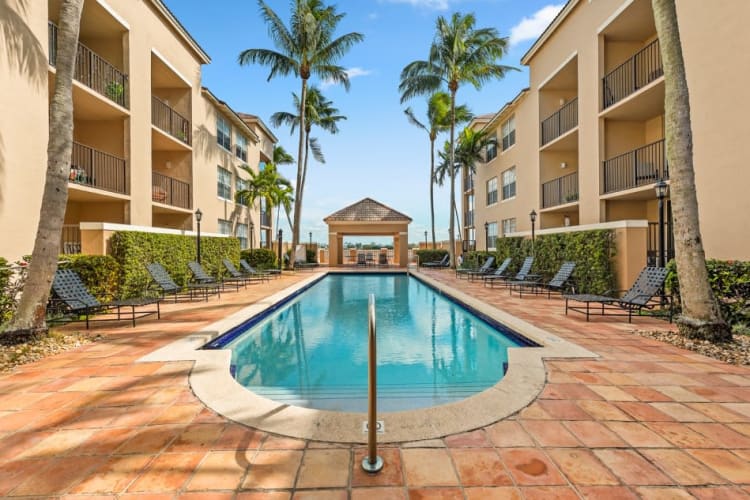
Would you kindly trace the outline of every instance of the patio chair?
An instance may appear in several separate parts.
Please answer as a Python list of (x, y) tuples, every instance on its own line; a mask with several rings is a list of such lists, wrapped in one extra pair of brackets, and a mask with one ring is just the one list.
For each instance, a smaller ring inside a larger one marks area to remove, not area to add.
[(179, 295), (186, 292), (192, 301), (194, 292), (200, 293), (207, 302), (209, 294), (216, 293), (220, 298), (220, 286), (215, 283), (189, 283), (184, 287), (177, 285), (163, 266), (159, 263), (152, 263), (147, 265), (147, 269), (152, 279), (152, 289), (154, 286), (164, 299), (168, 295), (173, 295), (176, 303)]
[[(124, 319), (130, 319), (135, 327), (136, 319), (154, 314), (160, 319), (160, 297), (147, 297), (119, 300), (106, 303), (101, 303), (91, 294), (75, 271), (68, 269), (58, 269), (55, 274), (52, 285), (52, 296), (48, 305), (48, 311), (67, 313), (75, 317), (70, 321), (85, 321), (87, 330), (91, 321), (120, 321)], [(156, 305), (155, 309), (135, 310), (150, 305)], [(93, 315), (106, 316), (93, 319)]]
[(493, 289), (496, 282), (503, 286), (507, 285), (510, 281), (523, 281), (536, 276), (529, 274), (534, 261), (534, 257), (529, 256), (525, 258), (519, 271), (512, 277), (503, 275), (501, 276), (488, 276), (484, 282), (485, 286), (489, 285)]
[(366, 257), (365, 253), (361, 252), (360, 251), (357, 255), (357, 263), (356, 261), (357, 266), (366, 266), (367, 264)]
[(233, 263), (229, 259), (223, 258), (222, 262), (231, 279), (240, 280), (244, 281), (246, 283), (255, 283), (260, 282), (269, 279), (260, 275), (256, 275), (244, 274), (237, 270)]
[(489, 273), (495, 260), (494, 256), (490, 256), (478, 269), (456, 269), (456, 277), (460, 279), (462, 275), (468, 277), (469, 273), (474, 273), (485, 274)]
[(242, 279), (229, 278), (222, 280), (218, 280), (206, 272), (201, 265), (201, 264), (195, 261), (191, 261), (187, 264), (193, 275), (193, 283), (202, 284), (216, 284), (222, 288), (223, 291), (225, 285), (231, 285), (237, 287), (234, 289), (238, 290), (241, 285), (246, 286)]
[(447, 254), (446, 253), (440, 261), (426, 262), (422, 264), (422, 267), (440, 268), (447, 267), (448, 267), (450, 263), (449, 260), (449, 255)]
[(381, 266), (387, 266), (389, 265), (388, 261), (388, 257), (386, 253), (382, 252), (380, 254), (379, 252), (378, 265)]
[[(484, 281), (495, 279), (505, 278), (507, 271), (512, 259), (508, 257), (492, 272), (487, 274), (479, 275)], [(472, 278), (470, 275), (470, 281)]]
[(545, 283), (535, 277), (525, 280), (508, 282), (511, 295), (516, 288), (522, 299), (523, 289), (530, 289), (532, 293), (541, 293), (545, 290), (547, 291), (548, 299), (551, 298), (551, 293), (554, 291), (562, 293), (571, 286), (572, 278), (572, 274), (576, 266), (575, 262), (567, 261), (562, 263), (559, 269), (555, 275), (549, 282)]
[(281, 269), (264, 269), (260, 271), (255, 269), (244, 259), (240, 259), (240, 264), (242, 271), (246, 274), (251, 275), (256, 275), (279, 278), (281, 274)]
[[(586, 315), (586, 321), (589, 321), (590, 314), (599, 314), (591, 309), (591, 304), (596, 304), (602, 306), (596, 308), (602, 316), (608, 313), (612, 315), (628, 315), (628, 322), (632, 322), (632, 316), (634, 312), (641, 314), (644, 309), (652, 309), (657, 306), (669, 306), (668, 319), (672, 322), (672, 302), (670, 298), (660, 294), (667, 274), (666, 268), (654, 267), (645, 267), (629, 290), (620, 298), (612, 297), (604, 295), (580, 294), (562, 295), (565, 299), (565, 314), (570, 310), (580, 312)], [(569, 300), (585, 304), (585, 308), (581, 306), (569, 306)]]

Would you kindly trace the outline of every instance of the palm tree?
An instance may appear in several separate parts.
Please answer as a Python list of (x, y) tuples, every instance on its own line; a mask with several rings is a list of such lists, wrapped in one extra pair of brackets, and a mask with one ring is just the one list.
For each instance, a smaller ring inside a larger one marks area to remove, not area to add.
[[(427, 124), (424, 124), (418, 120), (412, 108), (408, 107), (404, 111), (410, 123), (427, 132), (430, 142), (430, 204), (432, 237), (433, 249), (436, 245), (434, 203), (435, 152), (434, 145), (437, 135), (450, 129), (450, 96), (444, 92), (437, 92), (428, 99), (427, 116)], [(461, 105), (456, 108), (456, 114), (457, 122), (469, 121), (471, 118), (471, 114), (467, 106)]]
[[(496, 63), (506, 52), (507, 38), (500, 38), (494, 28), (475, 29), (474, 25), (476, 20), (473, 14), (462, 15), (455, 12), (449, 22), (442, 16), (437, 18), (435, 39), (430, 48), (428, 59), (416, 61), (409, 64), (402, 70), (399, 88), (402, 103), (418, 95), (430, 94), (438, 90), (443, 84), (447, 85), (451, 97), (450, 116), (450, 166), (455, 164), (454, 154), (456, 115), (456, 94), (461, 83), (470, 83), (477, 89), (481, 89), (482, 84), (492, 79), (504, 77), (507, 71), (516, 69)], [(455, 268), (455, 243), (454, 222), (452, 214), (450, 220), (449, 251), (451, 266)], [(455, 169), (451, 168), (451, 215), (455, 210)]]
[[(335, 135), (339, 131), (337, 121), (346, 120), (346, 116), (340, 115), (338, 109), (334, 107), (332, 101), (326, 99), (317, 87), (312, 86), (308, 88), (305, 110), (305, 147), (304, 162), (302, 170), (301, 191), (305, 188), (309, 152), (312, 151), (313, 157), (320, 163), (325, 163), (325, 159), (317, 139), (309, 136), (313, 126), (317, 126)], [(300, 126), (300, 119), (298, 114), (289, 112), (276, 112), (271, 117), (271, 123), (275, 128), (284, 125), (291, 127), (289, 131), (293, 134), (296, 127)], [(294, 108), (299, 110), (300, 98), (292, 92)]]
[(353, 32), (334, 38), (335, 31), (345, 14), (338, 13), (335, 6), (325, 6), (321, 0), (294, 0), (288, 28), (280, 18), (263, 0), (258, 0), (261, 14), (268, 27), (270, 36), (278, 51), (267, 49), (247, 49), (240, 53), (238, 60), (242, 66), (256, 63), (270, 67), (269, 80), (278, 75), (283, 76), (293, 75), (301, 79), (301, 87), (299, 109), (300, 120), (296, 188), (294, 203), (294, 223), (292, 227), (292, 244), (294, 248), (299, 241), (302, 199), (305, 134), (305, 114), (308, 79), (314, 75), (324, 80), (342, 84), (348, 92), (350, 85), (348, 75), (344, 68), (336, 64), (355, 44), (360, 42), (365, 38), (361, 33)]
[[(256, 173), (251, 167), (244, 165), (241, 167), (250, 177), (247, 184), (247, 188), (236, 192), (235, 196), (237, 201), (250, 207), (253, 206), (258, 199), (265, 199), (269, 204), (271, 209), (277, 206), (277, 226), (278, 228), (280, 209), (284, 207), (288, 220), (293, 200), (292, 193), (293, 189), (290, 181), (278, 173), (276, 165), (270, 162), (261, 170)], [(276, 149), (273, 154), (276, 156)], [(283, 155), (279, 157), (283, 160)], [(289, 222), (291, 226), (291, 220)]]
[(665, 75), (665, 135), (671, 187), (671, 199), (674, 219), (675, 253), (682, 305), (682, 313), (677, 322), (680, 332), (687, 337), (706, 339), (715, 342), (723, 342), (732, 340), (731, 330), (723, 319), (715, 297), (710, 286), (700, 230), (698, 204), (695, 185), (689, 96), (675, 4), (674, 0), (652, 0), (652, 4)]
[(283, 146), (279, 145), (275, 145), (273, 152), (273, 161), (274, 165), (286, 165), (294, 163), (294, 158), (285, 150)]
[(47, 168), (39, 222), (27, 278), (17, 310), (6, 332), (22, 335), (27, 335), (46, 331), (45, 313), (52, 282), (56, 270), (62, 228), (67, 202), (73, 135), (72, 81), (75, 65), (83, 0), (64, 0), (60, 7), (55, 84), (49, 112), (49, 135), (47, 151)]

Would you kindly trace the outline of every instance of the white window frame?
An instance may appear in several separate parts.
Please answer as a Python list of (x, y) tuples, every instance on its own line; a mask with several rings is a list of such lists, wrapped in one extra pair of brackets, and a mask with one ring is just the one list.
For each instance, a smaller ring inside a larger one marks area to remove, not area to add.
[(513, 114), (509, 119), (502, 123), (501, 127), (502, 141), (502, 150), (505, 151), (514, 145), (516, 141), (515, 132), (516, 132), (515, 123), (515, 117)]
[(489, 222), (487, 226), (486, 237), (485, 245), (488, 250), (495, 249), (496, 245), (495, 243), (498, 236), (497, 232), (498, 226), (497, 221), (493, 222)]
[(503, 219), (502, 222), (503, 236), (510, 233), (515, 233), (516, 231), (516, 218), (510, 218), (506, 219)]
[[(506, 170), (501, 173), (502, 181), (502, 199), (505, 200), (515, 198), (517, 191), (517, 185), (516, 168), (515, 166)], [(510, 178), (512, 175), (512, 181)]]
[(248, 248), (248, 238), (249, 230), (247, 224), (237, 223), (235, 227), (235, 235), (240, 242), (240, 248), (244, 249)]
[(240, 134), (236, 134), (235, 139), (235, 156), (240, 159), (244, 162), (247, 162), (248, 154), (248, 141), (245, 136)]
[(496, 204), (498, 201), (498, 177), (493, 177), (486, 182), (486, 205), (489, 206)]
[[(217, 196), (222, 199), (232, 201), (232, 173), (228, 170), (220, 166), (217, 166)], [(226, 175), (228, 175), (228, 182), (223, 182)], [(225, 189), (228, 193), (225, 197)]]
[(217, 115), (217, 142), (219, 146), (226, 150), (231, 152), (231, 143), (232, 129), (231, 125), (228, 120), (221, 115)]
[(232, 222), (228, 220), (222, 219), (218, 219), (217, 225), (218, 227), (218, 233), (224, 235), (232, 235)]

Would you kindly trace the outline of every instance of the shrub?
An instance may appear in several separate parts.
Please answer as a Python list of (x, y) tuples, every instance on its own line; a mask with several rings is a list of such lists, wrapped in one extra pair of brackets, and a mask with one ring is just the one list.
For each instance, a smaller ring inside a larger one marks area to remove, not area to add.
[(317, 263), (318, 259), (317, 258), (317, 251), (313, 249), (307, 249), (306, 252), (306, 262), (309, 263)]
[(103, 255), (65, 254), (59, 256), (60, 264), (59, 269), (72, 269), (78, 274), (86, 287), (100, 302), (109, 302), (119, 297), (121, 274), (121, 267), (112, 256)]
[(484, 251), (473, 251), (462, 254), (462, 261), (461, 268), (473, 269), (481, 266), (486, 260), (490, 256), (495, 256), (493, 253)]
[[(196, 259), (196, 238), (191, 236), (127, 231), (128, 232), (115, 232), (110, 240), (112, 255), (122, 267), (121, 294), (125, 298), (142, 295), (151, 283), (151, 278), (146, 268), (147, 263), (157, 262), (163, 265), (177, 284), (182, 285), (189, 281), (191, 275), (187, 263)], [(239, 239), (235, 238), (205, 237), (201, 239), (201, 264), (207, 272), (219, 279), (225, 272), (221, 259), (226, 258), (235, 263), (239, 261), (240, 253)]]
[(0, 256), (0, 324), (4, 324), (10, 320), (15, 310), (17, 303), (17, 290), (14, 279), (14, 272), (9, 265), (8, 261), (4, 258)]
[(418, 256), (418, 260), (421, 265), (428, 262), (440, 262), (448, 252), (446, 249), (421, 249), (416, 251), (416, 255)]
[[(725, 261), (710, 259), (706, 261), (710, 285), (719, 304), (723, 318), (735, 331), (743, 329), (747, 330), (750, 325), (750, 262), (736, 261)], [(667, 266), (668, 272), (666, 280), (666, 287), (673, 295), (677, 311), (680, 307), (680, 290), (675, 260), (671, 260)]]
[(265, 248), (256, 248), (258, 249), (243, 250), (241, 253), (241, 257), (247, 260), (248, 263), (255, 268), (260, 269), (274, 269), (278, 267), (276, 255), (272, 250)]

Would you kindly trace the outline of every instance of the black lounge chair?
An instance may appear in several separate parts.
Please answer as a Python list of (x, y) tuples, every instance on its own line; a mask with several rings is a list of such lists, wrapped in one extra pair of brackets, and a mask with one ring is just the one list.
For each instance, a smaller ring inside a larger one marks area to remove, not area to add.
[(255, 269), (244, 259), (240, 259), (240, 265), (244, 273), (252, 276), (259, 275), (259, 276), (274, 277), (278, 278), (281, 274), (281, 269), (266, 269), (259, 271)]
[(493, 279), (497, 279), (506, 278), (507, 269), (509, 266), (512, 260), (509, 256), (492, 272), (488, 274), (481, 275), (483, 281), (485, 281)]
[(256, 275), (244, 274), (239, 271), (229, 259), (223, 258), (222, 262), (231, 279), (239, 281), (254, 283), (260, 282), (269, 279), (260, 275)]
[(520, 269), (512, 279), (508, 276), (492, 276), (485, 280), (484, 281), (485, 286), (489, 285), (493, 289), (495, 283), (499, 283), (504, 286), (513, 281), (523, 281), (536, 276), (529, 274), (534, 261), (534, 257), (528, 256), (525, 259)]
[(366, 266), (367, 264), (366, 257), (365, 253), (361, 252), (360, 251), (357, 255), (357, 263), (356, 261), (357, 266)]
[(456, 277), (460, 279), (462, 275), (463, 276), (469, 276), (469, 273), (485, 274), (489, 273), (494, 263), (495, 257), (491, 256), (477, 269), (456, 269)]
[(441, 260), (439, 261), (426, 262), (422, 264), (422, 267), (441, 268), (445, 267), (449, 267), (450, 263), (450, 258), (448, 254), (445, 254)]
[(207, 302), (209, 294), (214, 293), (220, 296), (220, 288), (219, 284), (213, 283), (189, 283), (184, 287), (177, 285), (163, 266), (158, 263), (152, 263), (147, 265), (147, 269), (152, 278), (152, 283), (164, 299), (168, 295), (173, 295), (176, 303), (179, 295), (186, 293), (191, 301), (195, 292), (199, 293)]
[(524, 289), (530, 289), (532, 293), (542, 293), (546, 290), (549, 299), (553, 291), (562, 293), (567, 289), (571, 287), (572, 279), (572, 274), (576, 267), (576, 263), (571, 261), (567, 261), (562, 263), (556, 274), (549, 282), (545, 283), (533, 276), (529, 279), (520, 281), (511, 281), (508, 283), (511, 295), (514, 289), (518, 289), (519, 297), (522, 297)]
[(387, 266), (389, 265), (388, 261), (388, 257), (386, 253), (382, 252), (379, 255), (378, 265), (381, 266)]
[[(107, 303), (101, 303), (90, 293), (76, 272), (69, 269), (58, 269), (55, 274), (52, 286), (52, 296), (47, 309), (53, 313), (61, 313), (74, 315), (73, 321), (85, 321), (87, 330), (91, 321), (112, 321), (131, 320), (134, 327), (136, 323), (136, 319), (154, 314), (160, 319), (160, 297), (145, 297), (114, 301)], [(135, 309), (155, 304), (155, 309), (137, 310)], [(93, 315), (106, 316), (92, 319)]]
[(318, 267), (319, 267), (319, 263), (315, 262), (308, 262), (301, 260), (296, 260), (294, 265), (294, 269), (297, 270), (307, 270), (311, 271)]
[[(641, 314), (644, 309), (652, 309), (657, 306), (669, 306), (668, 320), (672, 322), (672, 313), (671, 300), (659, 292), (662, 291), (667, 272), (666, 268), (652, 267), (646, 267), (641, 272), (631, 288), (620, 298), (603, 295), (579, 294), (564, 295), (566, 316), (569, 309), (586, 314), (586, 321), (589, 321), (590, 314), (599, 314), (604, 315), (608, 313), (612, 315), (628, 315), (628, 322), (632, 322), (632, 316), (634, 312)], [(569, 300), (585, 304), (585, 308), (581, 306), (569, 306)], [(592, 311), (591, 304), (597, 304), (601, 306)]]
[(201, 264), (195, 261), (191, 261), (187, 264), (193, 275), (193, 283), (205, 285), (206, 284), (216, 284), (224, 289), (225, 285), (231, 285), (236, 287), (234, 288), (238, 291), (240, 286), (246, 286), (245, 282), (241, 279), (229, 278), (222, 280), (218, 280), (211, 276), (202, 268)]

